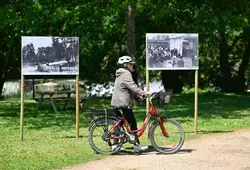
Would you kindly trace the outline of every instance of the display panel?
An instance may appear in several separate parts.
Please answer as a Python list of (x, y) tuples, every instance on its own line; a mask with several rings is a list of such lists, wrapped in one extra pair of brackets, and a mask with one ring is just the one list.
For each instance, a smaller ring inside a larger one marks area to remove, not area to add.
[(57, 37), (35, 36), (22, 36), (22, 49), (21, 53), (22, 57), (22, 75), (79, 75), (79, 41), (78, 37)]
[(198, 65), (198, 58), (199, 60), (198, 53), (198, 34), (194, 33), (190, 34), (190, 33), (146, 33), (146, 51), (147, 69), (150, 70), (198, 70), (199, 66)]

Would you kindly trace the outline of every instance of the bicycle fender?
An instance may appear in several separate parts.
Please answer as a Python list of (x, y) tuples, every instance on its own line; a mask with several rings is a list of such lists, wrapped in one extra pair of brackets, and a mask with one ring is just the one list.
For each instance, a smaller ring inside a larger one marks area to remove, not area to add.
[[(157, 118), (156, 120), (154, 120), (151, 124), (149, 128), (148, 134), (148, 138), (149, 138), (151, 131), (152, 127), (160, 122), (159, 121)], [(161, 117), (161, 119), (168, 119), (165, 117)]]

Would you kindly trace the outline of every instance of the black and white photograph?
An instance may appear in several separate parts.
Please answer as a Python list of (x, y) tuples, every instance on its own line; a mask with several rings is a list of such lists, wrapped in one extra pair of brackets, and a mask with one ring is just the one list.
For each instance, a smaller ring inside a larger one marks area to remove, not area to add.
[(22, 75), (79, 75), (79, 41), (78, 37), (57, 37), (35, 36), (22, 36)]
[(147, 69), (150, 70), (198, 70), (199, 66), (198, 65), (198, 34), (194, 33), (190, 34), (191, 33), (146, 33), (146, 51)]

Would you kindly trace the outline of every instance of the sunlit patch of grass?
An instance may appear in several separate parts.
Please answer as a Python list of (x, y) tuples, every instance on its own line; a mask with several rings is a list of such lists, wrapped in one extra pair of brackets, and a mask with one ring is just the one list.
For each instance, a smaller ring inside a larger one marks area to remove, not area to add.
[[(66, 111), (62, 110), (62, 105), (57, 104), (59, 112), (55, 113), (50, 104), (42, 104), (40, 111), (36, 111), (36, 103), (32, 100), (25, 100), (24, 119), (24, 141), (20, 141), (19, 131), (20, 117), (20, 100), (12, 100), (0, 101), (0, 133), (1, 137), (0, 148), (0, 169), (18, 169), (22, 170), (29, 169), (53, 169), (73, 165), (95, 159), (100, 159), (104, 157), (103, 155), (95, 154), (88, 144), (88, 126), (90, 121), (90, 117), (87, 111), (89, 109), (111, 109), (110, 102), (111, 98), (97, 98), (93, 99), (88, 99), (84, 104), (85, 110), (80, 111), (80, 139), (75, 139), (75, 109), (73, 104)], [(179, 95), (173, 95), (169, 106), (160, 106), (165, 116), (172, 118), (180, 122), (184, 129), (186, 140), (197, 138), (205, 134), (222, 133), (226, 133), (233, 130), (244, 128), (250, 128), (250, 97), (248, 93), (242, 94), (227, 94), (212, 92), (208, 92), (200, 93), (198, 97), (198, 135), (194, 135), (194, 95), (192, 92)], [(138, 122), (138, 127), (141, 126), (146, 114), (145, 109), (145, 101), (141, 101), (141, 106), (135, 106), (135, 115)], [(150, 145), (146, 132), (140, 139), (143, 144)], [(125, 144), (125, 147), (132, 151), (132, 144)]]

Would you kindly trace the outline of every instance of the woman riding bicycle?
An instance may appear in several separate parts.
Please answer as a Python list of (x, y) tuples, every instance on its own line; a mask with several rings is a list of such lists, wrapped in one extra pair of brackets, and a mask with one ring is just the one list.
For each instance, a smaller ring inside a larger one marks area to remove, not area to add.
[[(111, 104), (113, 107), (116, 114), (119, 115), (121, 114), (119, 110), (121, 110), (127, 121), (130, 126), (131, 131), (132, 130), (137, 130), (137, 124), (133, 111), (133, 106), (132, 102), (135, 97), (148, 96), (152, 93), (143, 91), (133, 80), (131, 72), (133, 71), (135, 63), (131, 57), (129, 56), (123, 56), (119, 58), (117, 63), (119, 68), (116, 71), (116, 77), (113, 94), (112, 97)], [(141, 144), (140, 143), (138, 137), (137, 140), (134, 144), (134, 151), (137, 152), (146, 150), (148, 147)], [(115, 144), (114, 146), (113, 144), (112, 148), (116, 148)]]

